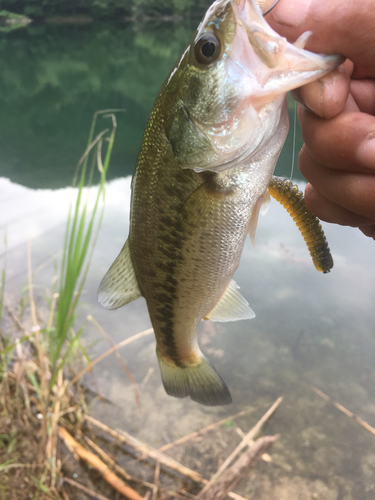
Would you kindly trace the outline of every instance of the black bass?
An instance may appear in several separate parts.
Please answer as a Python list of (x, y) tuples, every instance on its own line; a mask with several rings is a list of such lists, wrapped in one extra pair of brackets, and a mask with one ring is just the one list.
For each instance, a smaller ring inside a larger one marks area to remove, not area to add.
[(340, 56), (322, 56), (302, 50), (309, 34), (304, 34), (292, 45), (270, 28), (257, 5), (252, 0), (217, 0), (210, 7), (192, 39), (163, 85), (152, 109), (143, 137), (132, 182), (132, 194), (129, 237), (121, 252), (101, 282), (98, 294), (99, 302), (108, 309), (118, 308), (141, 296), (145, 297), (155, 334), (162, 380), (167, 393), (176, 397), (189, 397), (204, 405), (223, 405), (232, 402), (228, 388), (200, 350), (197, 341), (197, 327), (202, 318), (223, 321), (253, 318), (254, 314), (232, 279), (239, 263), (247, 233), (253, 238), (260, 208), (288, 130), (286, 92), (320, 77), (342, 62)]

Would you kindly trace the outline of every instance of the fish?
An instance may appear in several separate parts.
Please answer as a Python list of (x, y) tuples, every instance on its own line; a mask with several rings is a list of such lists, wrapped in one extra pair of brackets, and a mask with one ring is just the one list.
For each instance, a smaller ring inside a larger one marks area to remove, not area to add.
[(255, 315), (233, 279), (247, 235), (254, 239), (258, 216), (268, 197), (268, 187), (278, 157), (288, 131), (286, 93), (329, 72), (343, 61), (340, 55), (319, 55), (302, 49), (311, 34), (305, 32), (293, 45), (273, 31), (264, 18), (260, 9), (253, 0), (216, 0), (208, 9), (192, 38), (163, 84), (150, 113), (141, 144), (131, 185), (132, 189), (129, 236), (120, 253), (100, 283), (97, 299), (104, 308), (115, 309), (143, 296), (146, 301), (156, 340), (156, 350), (162, 381), (167, 394), (180, 398), (188, 397), (201, 404), (211, 406), (231, 404), (232, 399), (228, 387), (198, 347), (197, 331), (200, 320), (226, 321), (252, 319)]

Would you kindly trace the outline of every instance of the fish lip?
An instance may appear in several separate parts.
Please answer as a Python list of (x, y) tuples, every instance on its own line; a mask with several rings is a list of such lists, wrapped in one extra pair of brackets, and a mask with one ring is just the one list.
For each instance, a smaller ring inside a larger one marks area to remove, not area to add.
[(232, 0), (231, 4), (240, 30), (238, 36), (241, 41), (247, 40), (247, 49), (241, 49), (238, 53), (239, 47), (232, 47), (228, 54), (233, 63), (251, 80), (251, 91), (260, 96), (262, 102), (267, 94), (272, 94), (272, 101), (277, 94), (284, 94), (288, 91), (310, 82), (340, 65), (346, 59), (339, 55), (324, 56), (305, 50), (298, 46), (298, 42), (303, 46), (309, 36), (302, 36), (298, 39), (296, 47), (274, 31), (264, 18), (258, 5), (252, 0)]

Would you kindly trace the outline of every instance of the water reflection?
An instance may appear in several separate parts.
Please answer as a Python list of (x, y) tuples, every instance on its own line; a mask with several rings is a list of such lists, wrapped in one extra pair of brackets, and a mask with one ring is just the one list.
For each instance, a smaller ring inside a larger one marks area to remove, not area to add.
[[(6, 34), (0, 32), (0, 117), (0, 174), (20, 184), (36, 188), (56, 188), (70, 185), (77, 162), (86, 146), (88, 132), (93, 115), (98, 110), (111, 108), (122, 109), (123, 113), (117, 113), (118, 128), (109, 174), (110, 178), (121, 177), (132, 173), (147, 117), (159, 89), (195, 29), (195, 25), (187, 21), (183, 23), (145, 24), (121, 24), (117, 25), (95, 24), (84, 26), (31, 25), (23, 30)], [(292, 141), (281, 155), (289, 175)], [(99, 119), (99, 127), (105, 128), (109, 124)]]
[(125, 109), (124, 113), (118, 115), (118, 132), (113, 154), (110, 176), (115, 177), (131, 174), (149, 111), (160, 87), (195, 28), (187, 22), (183, 25), (171, 23), (138, 25), (134, 24), (93, 24), (85, 26), (74, 26), (32, 25), (20, 31), (0, 35), (1, 72), (0, 77), (0, 174), (24, 185), (35, 187), (59, 187), (70, 185), (75, 166), (86, 145), (88, 131), (94, 112), (100, 109), (113, 108)]

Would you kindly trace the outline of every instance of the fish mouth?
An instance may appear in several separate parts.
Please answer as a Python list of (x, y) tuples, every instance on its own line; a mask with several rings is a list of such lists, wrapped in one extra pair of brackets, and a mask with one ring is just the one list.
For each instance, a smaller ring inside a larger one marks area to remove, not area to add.
[[(261, 10), (253, 0), (232, 0), (232, 7), (237, 21), (240, 41), (232, 51), (232, 59), (237, 65), (242, 58), (241, 69), (249, 76), (256, 79), (259, 84), (259, 91), (271, 92), (274, 98), (276, 94), (283, 94), (315, 79), (327, 73), (344, 62), (345, 58), (339, 55), (320, 55), (303, 49), (311, 35), (311, 31), (303, 33), (294, 44), (289, 43), (286, 38), (282, 37), (272, 29), (264, 18)], [(246, 41), (246, 52), (243, 48), (241, 52), (238, 47)], [(241, 54), (241, 59), (236, 54)]]

